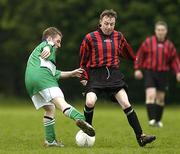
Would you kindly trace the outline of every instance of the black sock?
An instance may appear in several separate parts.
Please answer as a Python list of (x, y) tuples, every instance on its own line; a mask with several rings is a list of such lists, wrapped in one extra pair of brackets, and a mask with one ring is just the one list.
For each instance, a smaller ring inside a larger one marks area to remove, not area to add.
[(149, 120), (156, 119), (156, 104), (154, 103), (148, 103), (147, 105), (146, 103), (148, 117)]
[(85, 105), (84, 110), (84, 115), (87, 123), (88, 122), (91, 126), (92, 124), (93, 115), (94, 111), (94, 107), (90, 108), (89, 107)]
[(129, 107), (124, 110), (124, 111), (127, 117), (129, 123), (133, 129), (136, 135), (136, 137), (140, 137), (142, 133), (142, 129), (139, 122), (138, 118), (135, 112), (132, 108), (133, 107)]
[(156, 104), (156, 114), (157, 112), (156, 117), (156, 121), (161, 121), (161, 120), (163, 113), (164, 106), (159, 106), (161, 105)]

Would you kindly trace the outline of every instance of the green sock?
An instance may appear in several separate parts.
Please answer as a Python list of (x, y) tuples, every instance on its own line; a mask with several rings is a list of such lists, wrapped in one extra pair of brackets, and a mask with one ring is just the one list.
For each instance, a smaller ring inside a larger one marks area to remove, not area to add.
[(66, 116), (71, 118), (72, 119), (76, 121), (77, 120), (82, 119), (80, 120), (85, 120), (85, 119), (84, 115), (77, 110), (73, 107), (72, 106), (70, 107), (65, 109), (63, 112)]
[(54, 126), (55, 124), (55, 119), (45, 122), (44, 123), (45, 133), (45, 137), (48, 142), (51, 143), (56, 139), (55, 134)]

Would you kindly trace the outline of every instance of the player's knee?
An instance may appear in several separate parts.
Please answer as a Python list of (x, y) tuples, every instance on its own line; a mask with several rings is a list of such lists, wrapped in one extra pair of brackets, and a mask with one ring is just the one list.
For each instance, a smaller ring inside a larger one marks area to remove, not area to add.
[(148, 94), (146, 98), (146, 102), (154, 102), (155, 100), (155, 95), (153, 94)]
[(51, 105), (44, 107), (45, 111), (45, 114), (48, 115), (53, 115), (54, 117), (55, 111), (55, 106), (54, 105)]
[[(95, 103), (96, 102), (97, 98), (96, 96), (91, 95), (91, 97), (86, 97), (86, 106), (90, 108), (94, 107)], [(90, 95), (89, 95), (90, 96)], [(92, 97), (93, 96), (93, 97)]]
[(125, 102), (121, 103), (121, 105), (123, 110), (130, 107), (132, 105), (128, 102)]
[(124, 101), (126, 100), (120, 100), (122, 101), (118, 101), (118, 102), (122, 108), (123, 110), (131, 106), (130, 102), (128, 100)]
[(93, 101), (86, 101), (86, 106), (90, 108), (94, 107), (95, 102)]

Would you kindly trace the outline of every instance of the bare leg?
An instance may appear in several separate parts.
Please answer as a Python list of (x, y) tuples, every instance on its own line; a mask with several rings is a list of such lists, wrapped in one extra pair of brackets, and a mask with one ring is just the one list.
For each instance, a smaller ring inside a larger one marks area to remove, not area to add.
[(84, 115), (87, 123), (88, 122), (91, 126), (92, 124), (93, 116), (95, 103), (97, 99), (97, 97), (95, 93), (91, 92), (89, 92), (88, 94), (87, 92), (86, 99), (86, 103), (84, 109)]
[(52, 100), (52, 101), (58, 109), (60, 109), (64, 114), (65, 115), (70, 118), (76, 121), (76, 125), (81, 129), (87, 134), (90, 136), (95, 136), (95, 131), (93, 127), (86, 122), (85, 123), (85, 118), (83, 114), (82, 114), (77, 110), (65, 101), (64, 98), (61, 98), (57, 97)]
[(141, 136), (143, 134), (142, 131), (139, 121), (135, 112), (132, 108), (130, 102), (129, 102), (127, 94), (125, 90), (123, 89), (121, 89), (115, 96), (115, 97), (117, 100), (119, 104), (120, 104), (126, 115), (129, 123), (130, 125), (133, 129), (135, 133), (137, 138)]
[(140, 146), (144, 146), (148, 143), (150, 143), (156, 139), (156, 137), (152, 135), (147, 135), (143, 134), (142, 129), (139, 122), (138, 118), (135, 112), (131, 106), (130, 101), (129, 103), (128, 97), (125, 90), (123, 89), (121, 89), (115, 96), (119, 103), (123, 109), (127, 117), (128, 121), (130, 125), (133, 129), (137, 139), (138, 143)]

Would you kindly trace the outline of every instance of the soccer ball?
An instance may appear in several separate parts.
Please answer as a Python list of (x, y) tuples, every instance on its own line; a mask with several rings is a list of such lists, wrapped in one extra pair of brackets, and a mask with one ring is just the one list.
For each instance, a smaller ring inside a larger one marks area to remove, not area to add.
[(81, 130), (79, 130), (76, 135), (75, 140), (76, 140), (76, 144), (80, 147), (92, 147), (94, 145), (95, 141), (95, 136), (92, 137), (88, 135)]

